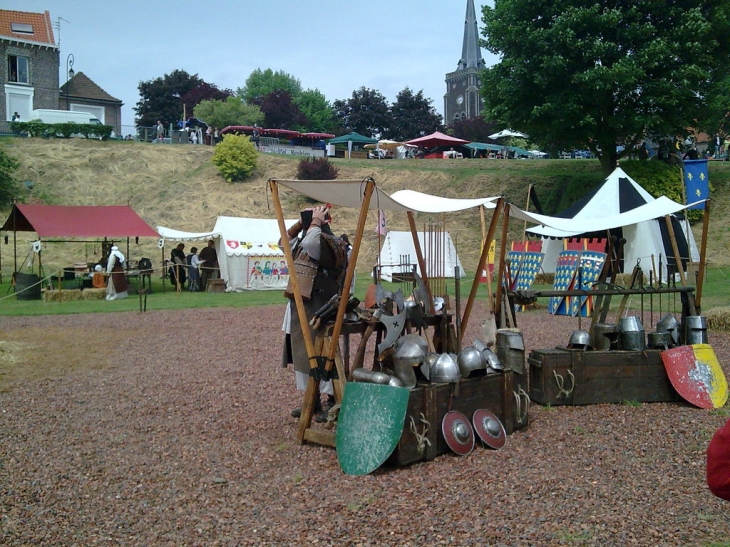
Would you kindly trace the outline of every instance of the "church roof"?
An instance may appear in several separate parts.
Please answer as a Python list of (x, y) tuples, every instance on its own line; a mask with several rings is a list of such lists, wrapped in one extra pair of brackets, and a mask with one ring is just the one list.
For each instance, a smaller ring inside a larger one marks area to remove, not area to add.
[(473, 68), (481, 69), (485, 67), (485, 62), (482, 57), (479, 42), (479, 37), (476, 13), (473, 0), (467, 0), (467, 4), (464, 34), (462, 49), (462, 54), (458, 64), (458, 70)]

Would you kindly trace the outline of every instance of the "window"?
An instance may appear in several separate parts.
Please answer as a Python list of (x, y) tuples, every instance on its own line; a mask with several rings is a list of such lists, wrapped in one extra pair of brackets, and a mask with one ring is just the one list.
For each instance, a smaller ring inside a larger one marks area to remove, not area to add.
[(29, 84), (29, 61), (28, 57), (10, 55), (8, 58), (8, 80), (11, 82), (18, 83)]
[(31, 35), (34, 34), (33, 28), (31, 24), (15, 23), (11, 23), (11, 32), (19, 34), (27, 34)]

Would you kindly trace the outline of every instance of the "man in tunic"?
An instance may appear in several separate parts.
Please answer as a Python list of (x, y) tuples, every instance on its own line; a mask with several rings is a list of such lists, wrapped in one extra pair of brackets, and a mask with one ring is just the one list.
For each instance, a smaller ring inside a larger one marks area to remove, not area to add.
[(116, 245), (113, 245), (107, 263), (107, 269), (108, 279), (106, 296), (106, 300), (116, 300), (128, 297), (128, 284), (124, 270), (125, 257)]
[(206, 247), (201, 250), (199, 254), (199, 259), (201, 263), (201, 273), (200, 286), (202, 291), (207, 291), (207, 283), (209, 279), (213, 279), (218, 277), (219, 262), (218, 264), (217, 253), (214, 244), (214, 240), (209, 240)]

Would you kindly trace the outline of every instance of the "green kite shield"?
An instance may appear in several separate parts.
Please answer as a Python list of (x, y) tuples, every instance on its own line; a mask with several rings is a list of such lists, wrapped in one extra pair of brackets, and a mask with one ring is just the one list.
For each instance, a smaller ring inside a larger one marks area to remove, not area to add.
[(696, 344), (677, 347), (661, 352), (661, 357), (671, 383), (680, 396), (688, 402), (703, 409), (711, 409), (723, 407), (728, 398), (728, 385), (722, 369), (712, 347), (708, 344)]
[(361, 382), (347, 382), (345, 388), (337, 423), (336, 440), (337, 457), (343, 472), (349, 475), (366, 475), (377, 469), (394, 451), (401, 437), (404, 426), (410, 391), (404, 388)]

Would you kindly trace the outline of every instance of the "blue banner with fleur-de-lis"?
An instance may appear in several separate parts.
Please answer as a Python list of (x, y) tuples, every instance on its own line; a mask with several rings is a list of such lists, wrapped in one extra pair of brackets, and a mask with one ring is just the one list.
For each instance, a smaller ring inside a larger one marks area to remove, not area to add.
[[(709, 199), (709, 185), (708, 162), (705, 158), (700, 160), (684, 160), (684, 180), (686, 191), (686, 203), (691, 204), (701, 200)], [(705, 201), (687, 208), (690, 209), (705, 209)]]

